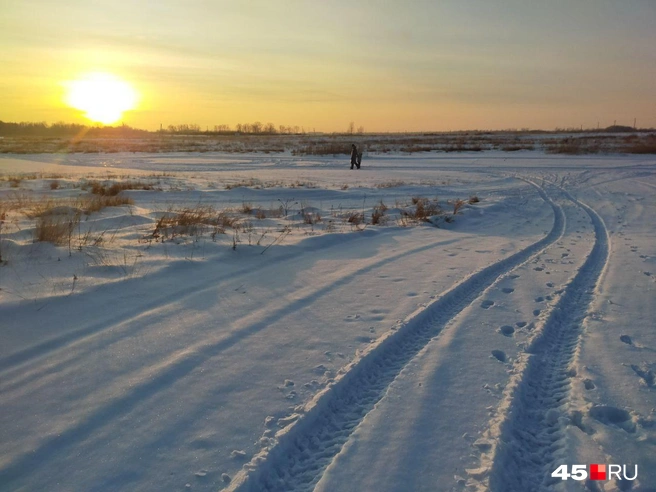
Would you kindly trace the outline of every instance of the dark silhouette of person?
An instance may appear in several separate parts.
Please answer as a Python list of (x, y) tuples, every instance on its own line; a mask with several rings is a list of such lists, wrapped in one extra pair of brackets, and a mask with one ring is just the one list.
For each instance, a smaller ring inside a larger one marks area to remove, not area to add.
[(351, 157), (350, 156), (351, 165), (351, 169), (354, 169), (354, 165), (355, 167), (356, 165), (359, 170), (360, 166), (358, 162), (358, 154), (357, 149), (355, 144), (352, 144)]

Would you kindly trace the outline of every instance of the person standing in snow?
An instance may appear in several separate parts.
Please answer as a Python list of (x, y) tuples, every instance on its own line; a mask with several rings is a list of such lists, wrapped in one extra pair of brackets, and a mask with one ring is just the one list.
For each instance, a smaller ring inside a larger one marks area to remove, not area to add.
[(358, 163), (358, 154), (357, 149), (355, 144), (352, 144), (351, 157), (350, 156), (351, 162), (351, 169), (354, 169), (354, 165), (355, 167), (356, 165), (359, 170), (360, 166)]

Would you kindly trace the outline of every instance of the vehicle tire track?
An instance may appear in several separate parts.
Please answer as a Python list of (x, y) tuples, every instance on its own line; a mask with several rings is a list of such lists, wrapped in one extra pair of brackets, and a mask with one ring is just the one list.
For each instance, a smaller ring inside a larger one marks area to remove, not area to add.
[[(144, 312), (155, 311), (163, 306), (176, 302), (183, 302), (208, 289), (215, 288), (217, 282), (217, 278), (209, 278), (191, 285), (187, 283), (177, 289), (158, 296), (135, 308), (129, 309), (117, 315), (113, 314), (109, 317), (100, 321), (91, 323), (84, 327), (70, 331), (62, 335), (55, 336), (13, 353), (0, 357), (0, 373), (16, 370), (23, 372), (22, 365), (31, 361), (48, 355), (58, 350), (68, 348), (104, 332), (108, 328), (123, 324), (128, 325), (133, 321), (143, 316)], [(278, 255), (276, 264), (280, 266), (284, 262), (296, 265), (299, 261), (299, 257), (307, 252), (314, 253), (320, 250), (329, 250), (334, 247), (340, 249), (344, 247), (344, 242), (371, 241), (370, 237), (363, 233), (333, 241), (327, 241), (323, 244), (315, 245), (311, 243), (306, 245), (292, 246), (289, 252)], [(141, 290), (151, 292), (157, 292), (156, 286), (168, 277), (168, 272), (165, 270), (152, 275), (133, 280), (129, 278), (126, 282), (137, 281), (142, 284)], [(229, 273), (230, 279), (254, 273), (260, 269), (270, 267), (259, 262)], [(172, 263), (171, 268), (178, 264), (184, 264), (186, 259)], [(11, 317), (13, 313), (6, 313), (7, 317)]]
[[(265, 330), (289, 314), (305, 308), (336, 289), (349, 283), (361, 276), (403, 258), (453, 243), (454, 239), (441, 239), (409, 250), (405, 250), (370, 261), (365, 265), (336, 278), (290, 302), (283, 300), (276, 308), (264, 307), (250, 314), (244, 327), (238, 329), (210, 340), (203, 340), (175, 351), (160, 363), (143, 368), (138, 374), (129, 374), (125, 379), (131, 379), (128, 389), (114, 388), (112, 392), (119, 395), (90, 412), (82, 418), (56, 434), (43, 440), (31, 451), (15, 458), (0, 469), (0, 484), (6, 484), (16, 480), (28, 470), (68, 447), (87, 438), (100, 428), (128, 413), (143, 401), (155, 395), (161, 388), (170, 386), (190, 373), (205, 362), (247, 338)], [(61, 378), (70, 360), (53, 362), (54, 367), (38, 368), (46, 374), (56, 374)], [(6, 389), (2, 395), (7, 395)]]
[[(140, 326), (137, 321), (148, 318), (154, 324), (159, 319), (168, 316), (169, 312), (160, 312), (163, 306), (175, 302), (180, 303), (209, 289), (216, 288), (216, 280), (203, 281), (197, 288), (186, 290), (183, 295), (176, 289), (174, 293), (159, 297), (146, 305), (137, 313), (130, 312), (126, 317), (109, 318), (92, 324), (86, 327), (41, 343), (0, 359), (0, 371), (3, 375), (0, 385), (0, 392), (4, 393), (28, 384), (50, 374), (59, 374), (89, 353), (93, 353), (100, 348), (92, 342), (102, 334), (102, 345), (107, 346), (130, 336), (135, 336)], [(359, 273), (365, 273), (397, 260), (403, 256), (420, 253), (439, 246), (445, 246), (455, 241), (444, 239), (407, 251), (386, 256), (342, 277), (341, 279), (352, 280)], [(236, 278), (254, 273), (254, 267), (248, 267), (236, 271), (228, 279), (234, 282)], [(283, 255), (278, 263), (293, 261), (299, 261), (297, 252), (296, 256), (289, 254)], [(58, 351), (69, 351), (53, 361), (40, 361)], [(336, 279), (334, 287), (339, 286), (340, 279)], [(300, 298), (306, 299), (307, 295)], [(106, 333), (111, 329), (111, 334)], [(72, 347), (78, 350), (72, 351)]]
[(585, 262), (568, 286), (545, 322), (542, 331), (527, 350), (530, 354), (521, 378), (509, 396), (505, 421), (500, 428), (500, 435), (493, 455), (488, 490), (501, 492), (546, 490), (561, 480), (551, 477), (559, 458), (563, 457), (565, 452), (566, 408), (573, 370), (570, 366), (573, 361), (579, 344), (583, 322), (586, 317), (600, 278), (608, 263), (609, 251), (609, 239), (606, 227), (602, 219), (593, 209), (577, 200), (561, 189), (567, 198), (580, 207), (588, 214), (594, 227), (595, 243)]
[(560, 206), (553, 202), (538, 185), (530, 182), (554, 212), (554, 221), (551, 231), (542, 239), (524, 249), (473, 274), (446, 292), (427, 307), (413, 314), (405, 323), (382, 339), (343, 370), (334, 383), (316, 396), (305, 408), (305, 413), (292, 425), (276, 434), (277, 444), (253, 458), (235, 478), (228, 489), (232, 491), (299, 491), (312, 490), (329, 464), (359, 424), (384, 395), (386, 390), (407, 363), (460, 312), (469, 306), (491, 285), (500, 277), (527, 261), (563, 236), (565, 228), (565, 216)]

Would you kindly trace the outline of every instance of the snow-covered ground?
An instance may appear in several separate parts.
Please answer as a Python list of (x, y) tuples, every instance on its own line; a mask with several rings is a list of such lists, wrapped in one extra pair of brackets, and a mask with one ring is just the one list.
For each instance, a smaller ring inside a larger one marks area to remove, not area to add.
[[(461, 154), (368, 155), (361, 170), (349, 170), (345, 157), (297, 157), (290, 154), (94, 154), (1, 156), (0, 160), (0, 444), (0, 490), (131, 490), (412, 491), (653, 490), (656, 485), (656, 333), (656, 159), (652, 156), (553, 156), (523, 151)], [(594, 464), (639, 465), (635, 481), (563, 481), (550, 475), (559, 465)], [(86, 213), (93, 189), (117, 183), (133, 183), (118, 195), (130, 203)], [(38, 225), (64, 228), (58, 245), (35, 241)]]

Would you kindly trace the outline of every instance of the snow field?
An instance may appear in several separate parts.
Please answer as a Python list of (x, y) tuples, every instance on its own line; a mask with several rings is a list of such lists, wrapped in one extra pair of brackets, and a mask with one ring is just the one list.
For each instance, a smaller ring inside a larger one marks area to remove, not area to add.
[[(654, 260), (654, 162), (647, 157), (552, 157), (488, 153), (455, 157), (387, 155), (372, 158), (358, 174), (334, 159), (268, 155), (99, 155), (3, 157), (0, 170), (8, 175), (37, 173), (14, 188), (0, 185), (1, 198), (73, 197), (81, 193), (77, 184), (90, 180), (151, 182), (155, 190), (126, 190), (134, 205), (104, 209), (86, 216), (81, 225), (113, 239), (79, 248), (32, 242), (31, 220), (12, 208), (2, 230), (0, 385), (0, 489), (80, 490), (561, 490), (550, 474), (558, 464), (580, 462), (639, 463), (641, 472), (633, 490), (653, 484), (653, 372)], [(165, 213), (199, 205), (230, 212), (244, 227), (211, 237), (211, 224), (192, 235), (171, 231), (155, 239), (152, 231)], [(418, 195), (437, 202), (445, 212), (435, 225), (403, 219)], [(364, 212), (366, 223), (381, 199), (389, 207), (385, 226), (348, 222), (349, 214)], [(269, 212), (284, 207), (286, 212), (261, 219), (239, 210), (245, 203)], [(454, 199), (480, 198), (447, 223)], [(319, 214), (323, 220), (306, 224), (304, 213)], [(609, 483), (604, 490), (626, 489), (627, 484)]]

